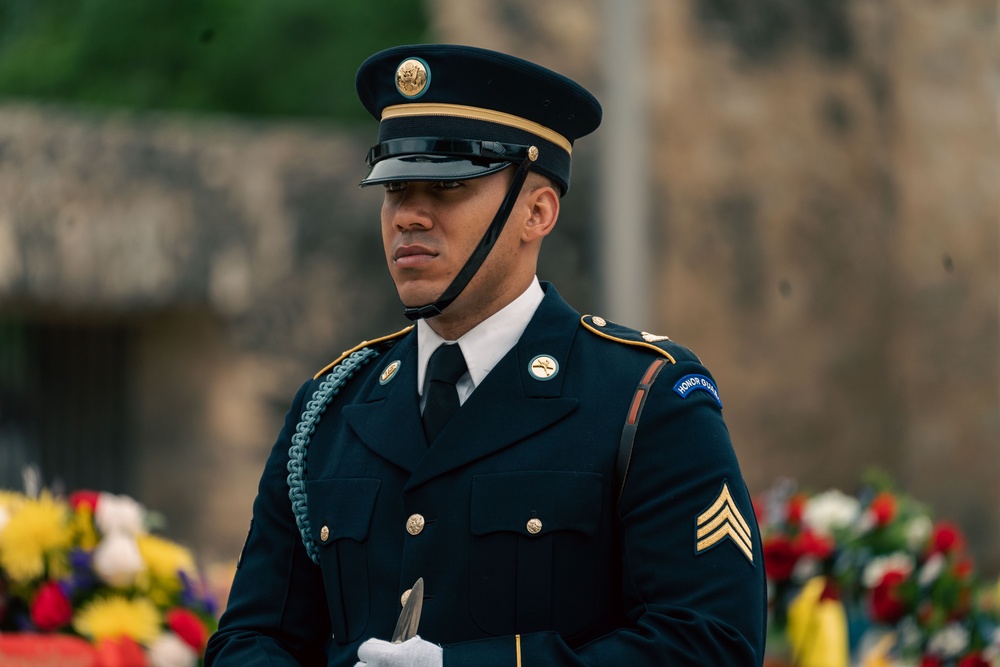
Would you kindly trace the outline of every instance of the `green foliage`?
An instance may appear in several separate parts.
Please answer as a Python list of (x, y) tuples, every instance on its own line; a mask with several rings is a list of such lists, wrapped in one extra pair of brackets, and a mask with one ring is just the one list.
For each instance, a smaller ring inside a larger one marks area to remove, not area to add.
[(353, 93), (354, 74), (365, 57), (386, 46), (426, 41), (427, 21), (422, 0), (372, 0), (354, 3), (344, 0), (0, 0), (0, 96), (140, 109), (172, 109), (260, 116), (310, 116), (344, 120), (361, 119), (365, 114)]

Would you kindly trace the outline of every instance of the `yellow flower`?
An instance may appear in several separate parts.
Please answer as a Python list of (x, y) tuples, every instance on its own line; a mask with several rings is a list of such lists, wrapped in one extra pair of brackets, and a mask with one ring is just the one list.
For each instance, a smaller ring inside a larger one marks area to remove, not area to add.
[(7, 491), (0, 490), (0, 508), (11, 512), (21, 506), (27, 499), (23, 494)]
[(148, 591), (153, 601), (162, 606), (167, 605), (171, 597), (182, 589), (182, 582), (178, 573), (195, 574), (196, 570), (194, 558), (189, 550), (171, 541), (149, 534), (137, 536), (139, 550), (146, 567), (145, 577), (141, 578), (139, 583), (141, 587)]
[(26, 499), (12, 511), (8, 520), (0, 533), (0, 566), (14, 582), (24, 583), (43, 575), (45, 571), (46, 555), (52, 556), (51, 552), (61, 549), (68, 549), (71, 543), (71, 532), (68, 528), (69, 506), (55, 500), (49, 492), (44, 492), (37, 500)]
[(150, 645), (161, 633), (162, 620), (160, 614), (152, 602), (144, 598), (130, 600), (121, 596), (113, 595), (106, 598), (94, 600), (78, 612), (73, 621), (73, 629), (95, 642), (107, 639), (116, 639), (125, 636), (141, 644)]
[(194, 558), (189, 550), (173, 542), (157, 536), (148, 534), (136, 536), (141, 555), (151, 576), (161, 580), (176, 581), (178, 586), (180, 585), (179, 572), (194, 573), (196, 569)]
[(93, 513), (87, 505), (82, 504), (74, 511), (72, 520), (73, 528), (78, 543), (81, 549), (89, 552), (94, 550), (99, 541), (94, 525)]

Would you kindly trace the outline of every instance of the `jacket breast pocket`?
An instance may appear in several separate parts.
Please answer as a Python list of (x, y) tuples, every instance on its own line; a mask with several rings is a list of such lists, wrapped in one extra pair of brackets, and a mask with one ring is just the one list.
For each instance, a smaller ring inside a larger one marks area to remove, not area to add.
[(312, 538), (318, 549), (334, 638), (337, 643), (346, 643), (358, 639), (367, 626), (370, 610), (367, 542), (381, 480), (343, 478), (307, 481), (308, 513)]
[(487, 633), (497, 635), (550, 630), (569, 636), (586, 629), (594, 614), (594, 581), (598, 574), (599, 549), (596, 544), (600, 522), (603, 476), (595, 473), (538, 471), (489, 474), (473, 476), (471, 500), (471, 531), (473, 535), (471, 558), (471, 613), (476, 624)]

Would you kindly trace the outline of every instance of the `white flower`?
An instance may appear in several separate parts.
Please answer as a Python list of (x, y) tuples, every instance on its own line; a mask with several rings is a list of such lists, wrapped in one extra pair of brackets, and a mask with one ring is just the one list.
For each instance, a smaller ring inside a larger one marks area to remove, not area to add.
[(921, 587), (925, 587), (929, 586), (939, 578), (945, 567), (945, 559), (943, 555), (939, 553), (935, 553), (930, 557), (920, 570), (918, 577), (918, 582)]
[(928, 644), (928, 650), (931, 654), (946, 658), (955, 658), (967, 650), (969, 643), (969, 631), (960, 625), (953, 623), (933, 635)]
[(857, 535), (862, 535), (869, 532), (877, 526), (877, 520), (874, 513), (870, 509), (863, 512), (855, 523), (853, 532)]
[(919, 649), (923, 636), (920, 628), (915, 619), (911, 617), (906, 617), (898, 623), (896, 630), (898, 638), (898, 647), (913, 651)]
[(135, 538), (121, 533), (114, 533), (104, 537), (93, 552), (93, 568), (100, 578), (111, 586), (124, 587), (132, 584), (135, 580), (137, 574), (143, 570), (145, 566)]
[(907, 524), (905, 530), (905, 534), (908, 547), (913, 551), (918, 551), (925, 545), (930, 536), (933, 529), (933, 523), (929, 517), (921, 515), (910, 520)]
[(97, 525), (102, 534), (123, 533), (134, 535), (144, 532), (143, 527), (143, 521), (144, 509), (139, 503), (130, 497), (123, 495), (116, 495), (102, 492), (99, 497), (94, 518)]
[(807, 581), (813, 577), (819, 575), (821, 571), (821, 565), (820, 561), (813, 557), (807, 556), (803, 556), (797, 560), (793, 570), (792, 577), (794, 581)]
[(148, 652), (148, 656), (152, 667), (195, 667), (198, 661), (198, 656), (194, 650), (176, 634), (172, 632), (165, 632), (153, 643)]
[(914, 563), (912, 556), (903, 552), (896, 552), (889, 555), (873, 558), (864, 569), (862, 576), (862, 581), (867, 588), (874, 588), (879, 585), (886, 574), (893, 571), (901, 572), (904, 576), (908, 576), (913, 571)]
[(837, 490), (830, 490), (812, 497), (807, 503), (803, 516), (803, 521), (806, 526), (823, 535), (829, 535), (835, 530), (848, 527), (858, 518), (860, 511), (860, 504), (857, 499), (851, 497)]

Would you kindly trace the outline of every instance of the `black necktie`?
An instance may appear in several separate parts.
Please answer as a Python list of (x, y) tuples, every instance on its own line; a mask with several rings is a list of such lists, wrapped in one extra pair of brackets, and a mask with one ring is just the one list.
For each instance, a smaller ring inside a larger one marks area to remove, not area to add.
[(440, 432), (458, 409), (460, 404), (455, 384), (467, 371), (467, 365), (461, 350), (457, 344), (443, 344), (438, 347), (428, 360), (425, 395), (426, 399), (423, 415), (424, 430), (428, 444), (432, 444)]

